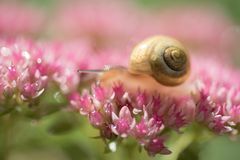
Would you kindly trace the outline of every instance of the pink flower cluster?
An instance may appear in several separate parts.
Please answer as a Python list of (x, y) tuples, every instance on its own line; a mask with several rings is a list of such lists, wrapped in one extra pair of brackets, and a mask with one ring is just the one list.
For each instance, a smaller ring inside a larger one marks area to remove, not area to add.
[[(237, 125), (239, 125), (240, 107), (239, 108), (240, 102), (240, 71), (236, 71), (225, 64), (221, 64), (211, 59), (207, 60), (199, 57), (193, 61), (193, 66), (196, 76), (196, 85), (197, 91), (195, 95), (196, 101), (196, 121), (203, 123), (212, 130), (216, 133), (221, 134), (225, 133), (229, 133), (234, 135), (238, 133)], [(203, 64), (205, 65), (199, 65), (199, 63)]]
[(180, 97), (176, 98), (163, 96), (159, 94), (153, 95), (140, 90), (134, 94), (129, 93), (122, 84), (116, 84), (110, 90), (99, 85), (93, 85), (92, 88), (91, 93), (85, 91), (81, 96), (77, 93), (71, 95), (70, 100), (71, 105), (83, 115), (87, 116), (90, 122), (94, 127), (99, 129), (102, 137), (111, 141), (115, 141), (118, 135), (120, 138), (133, 137), (138, 141), (140, 145), (144, 147), (150, 155), (154, 155), (158, 153), (164, 154), (168, 154), (171, 152), (164, 146), (164, 135), (163, 130), (168, 128), (180, 132), (180, 128), (191, 122), (190, 116), (188, 114), (190, 109), (193, 109), (189, 99), (185, 97)]
[[(1, 53), (0, 65), (1, 83), (1, 90), (0, 88), (1, 94), (1, 100), (4, 95), (8, 97), (13, 97), (13, 95), (20, 96), (24, 100), (38, 97), (44, 90), (45, 85), (46, 87), (46, 82), (48, 78), (47, 73), (45, 73), (49, 70), (45, 69), (49, 66), (42, 64), (42, 59), (37, 60), (39, 54), (42, 52), (37, 49), (39, 48), (35, 48), (31, 42), (23, 45), (11, 43), (12, 42), (7, 42), (7, 44), (1, 43), (0, 53)], [(31, 55), (31, 53), (36, 53), (36, 55)], [(33, 57), (37, 61), (32, 61)]]
[[(110, 51), (106, 51), (100, 55), (101, 54), (93, 54), (93, 51), (90, 49), (89, 44), (81, 41), (66, 43), (64, 44), (59, 42), (51, 43), (44, 42), (38, 43), (28, 40), (7, 38), (9, 39), (0, 40), (0, 95), (1, 103), (7, 102), (9, 98), (16, 101), (17, 103), (30, 102), (37, 98), (44, 93), (44, 91), (50, 88), (54, 85), (58, 86), (60, 93), (67, 94), (77, 90), (80, 82), (80, 76), (77, 71), (78, 69), (99, 68), (104, 68), (102, 61), (104, 61), (108, 64), (116, 64), (122, 54), (115, 54), (111, 51), (112, 55), (106, 60), (102, 56), (110, 54)], [(123, 63), (127, 63), (123, 61)]]
[(64, 94), (66, 94), (76, 89), (79, 83), (79, 76), (77, 73), (77, 69), (79, 69), (81, 64), (84, 68), (84, 62), (81, 58), (81, 54), (78, 54), (80, 58), (76, 58), (76, 62), (70, 61), (70, 53), (65, 51), (60, 44), (46, 43), (33, 43), (32, 41), (20, 40), (15, 40), (9, 39), (0, 41), (0, 93), (0, 97), (2, 102), (7, 101), (6, 98), (14, 98), (17, 102), (24, 101), (30, 101), (38, 97), (49, 87), (51, 88), (52, 83), (56, 83)]

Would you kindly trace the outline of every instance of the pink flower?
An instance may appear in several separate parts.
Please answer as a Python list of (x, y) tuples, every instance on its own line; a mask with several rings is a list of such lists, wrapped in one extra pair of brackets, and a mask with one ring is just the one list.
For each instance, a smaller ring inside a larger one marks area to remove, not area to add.
[(103, 124), (104, 126), (104, 121), (103, 117), (100, 112), (99, 112), (95, 110), (89, 113), (89, 120), (91, 124), (97, 128), (102, 126)]
[(127, 137), (128, 132), (134, 128), (135, 126), (135, 119), (132, 118), (131, 113), (128, 107), (127, 106), (123, 106), (119, 112), (119, 118), (113, 111), (112, 114), (113, 125), (111, 127), (112, 131), (117, 135), (120, 135), (122, 137)]
[(233, 121), (237, 123), (239, 123), (240, 121), (240, 105), (236, 105), (232, 106), (229, 112), (230, 116), (232, 120)]
[(20, 90), (20, 92), (22, 92), (21, 98), (24, 100), (30, 99), (33, 98), (33, 99), (41, 95), (44, 91), (44, 81), (48, 80), (46, 78), (48, 77), (42, 77), (41, 79), (33, 83), (27, 82), (23, 84), (24, 85), (20, 87), (22, 87)]
[(145, 142), (145, 137), (155, 137), (159, 132), (160, 131), (164, 129), (164, 126), (162, 122), (158, 123), (156, 117), (153, 117), (149, 119), (148, 114), (145, 108), (143, 111), (144, 112), (140, 122), (137, 125), (136, 123), (135, 129), (133, 133), (140, 142), (141, 143), (143, 144), (147, 142)]
[(75, 92), (73, 93), (69, 96), (70, 102), (70, 103), (75, 109), (79, 110), (79, 111), (82, 115), (86, 115), (91, 113), (90, 112), (94, 111), (94, 106), (92, 104), (91, 97), (89, 95), (85, 94), (84, 93), (81, 97), (78, 93)]

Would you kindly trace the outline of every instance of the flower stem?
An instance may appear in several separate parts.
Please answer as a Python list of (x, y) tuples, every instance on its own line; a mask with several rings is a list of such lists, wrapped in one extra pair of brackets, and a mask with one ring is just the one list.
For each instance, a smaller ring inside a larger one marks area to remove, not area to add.
[(1, 150), (2, 148), (1, 154), (0, 156), (2, 160), (7, 160), (9, 155), (10, 147), (10, 145), (11, 133), (12, 135), (11, 131), (13, 123), (12, 117), (11, 114), (8, 114), (2, 117), (2, 119), (1, 128), (2, 126), (1, 131), (2, 129), (1, 139), (2, 139), (0, 143), (1, 143)]
[(178, 140), (171, 144), (169, 148), (170, 148), (172, 152), (171, 154), (167, 156), (163, 156), (162, 159), (163, 160), (177, 160), (179, 156), (182, 152), (183, 151), (194, 141), (195, 137), (195, 133), (191, 131), (188, 131), (186, 132), (179, 137)]

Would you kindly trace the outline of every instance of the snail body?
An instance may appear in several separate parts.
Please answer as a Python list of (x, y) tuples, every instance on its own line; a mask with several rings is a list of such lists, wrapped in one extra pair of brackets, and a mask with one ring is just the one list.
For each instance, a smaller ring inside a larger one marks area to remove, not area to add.
[(136, 73), (129, 72), (128, 68), (118, 67), (117, 68), (113, 68), (108, 71), (104, 72), (99, 78), (99, 81), (101, 85), (107, 88), (112, 88), (112, 86), (119, 83), (124, 85), (124, 87), (129, 93), (133, 93), (134, 94), (139, 89), (146, 92), (147, 93), (161, 93), (161, 95), (170, 95), (174, 96), (183, 95), (187, 95), (191, 92), (191, 88), (188, 84), (184, 84), (172, 87), (167, 86), (162, 84), (155, 80), (155, 78), (150, 75), (146, 74)]
[[(144, 90), (152, 92), (159, 91), (163, 92), (167, 94), (171, 93), (176, 94), (177, 90), (182, 91), (187, 92), (189, 91), (186, 86), (180, 84), (184, 83), (189, 76), (190, 70), (190, 66), (189, 57), (185, 48), (176, 40), (169, 37), (163, 36), (155, 36), (145, 40), (141, 42), (134, 48), (130, 57), (129, 67), (127, 68), (119, 66), (106, 69), (102, 71), (98, 79), (100, 84), (107, 87), (111, 87), (114, 83), (119, 82), (123, 83), (125, 88), (129, 91), (132, 91), (139, 87)], [(101, 72), (98, 70), (91, 70), (91, 72)], [(84, 70), (79, 72), (85, 72)], [(170, 86), (176, 86), (171, 88)]]

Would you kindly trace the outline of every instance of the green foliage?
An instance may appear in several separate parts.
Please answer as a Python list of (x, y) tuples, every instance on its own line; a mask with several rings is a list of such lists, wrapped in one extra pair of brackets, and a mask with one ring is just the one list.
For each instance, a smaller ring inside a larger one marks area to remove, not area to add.
[(197, 1), (193, 0), (170, 0), (172, 1), (166, 0), (134, 0), (142, 6), (146, 7), (155, 8), (163, 8), (167, 6), (187, 5), (196, 4), (194, 5), (216, 6), (221, 8), (226, 11), (227, 14), (232, 17), (235, 21), (239, 23), (240, 21), (240, 1), (236, 0), (210, 0), (212, 1), (206, 0)]

